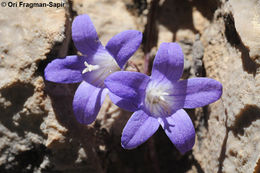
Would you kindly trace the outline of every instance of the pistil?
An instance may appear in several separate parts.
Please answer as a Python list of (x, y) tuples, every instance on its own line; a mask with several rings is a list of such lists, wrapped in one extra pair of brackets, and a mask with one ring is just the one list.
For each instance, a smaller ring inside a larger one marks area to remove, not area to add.
[(82, 74), (84, 74), (88, 72), (94, 71), (100, 68), (100, 66), (98, 65), (94, 65), (88, 64), (85, 60), (84, 64), (86, 67), (82, 72)]
[(172, 105), (171, 103), (173, 98), (172, 99), (171, 93), (168, 93), (172, 90), (172, 86), (168, 84), (165, 85), (156, 83), (155, 84), (154, 81), (149, 84), (146, 91), (145, 102), (146, 107), (152, 115), (157, 117), (163, 115), (168, 115), (171, 113)]

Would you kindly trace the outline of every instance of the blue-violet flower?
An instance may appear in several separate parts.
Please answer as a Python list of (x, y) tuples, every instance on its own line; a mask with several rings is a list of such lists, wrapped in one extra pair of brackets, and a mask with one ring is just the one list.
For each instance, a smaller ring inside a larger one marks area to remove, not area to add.
[[(73, 111), (78, 121), (83, 124), (90, 124), (95, 120), (106, 95), (110, 92), (105, 88), (104, 83), (105, 78), (115, 71), (119, 71), (138, 48), (142, 40), (142, 33), (135, 30), (128, 30), (120, 33), (115, 36), (107, 43), (106, 47), (103, 47), (98, 38), (95, 28), (88, 15), (80, 15), (75, 18), (72, 25), (72, 37), (75, 47), (81, 52), (82, 56), (75, 55), (69, 56), (63, 59), (56, 59), (50, 63), (48, 65), (45, 69), (45, 78), (46, 80), (58, 83), (77, 83), (81, 82), (75, 93), (73, 101)], [(110, 93), (111, 100), (116, 103), (118, 102), (126, 104), (128, 102), (121, 99), (121, 98)]]
[(182, 76), (184, 63), (184, 58), (181, 47), (176, 43), (162, 43), (160, 46), (153, 63), (152, 73), (150, 77), (144, 74), (136, 72), (116, 72), (112, 74), (105, 80), (105, 84), (110, 91), (116, 95), (127, 100), (133, 104), (131, 105), (124, 105), (124, 109), (135, 111), (123, 129), (121, 141), (122, 147), (126, 149), (131, 149), (136, 147), (143, 143), (157, 131), (160, 124), (166, 133), (166, 134), (179, 151), (183, 154), (191, 149), (195, 142), (195, 132), (193, 124), (187, 113), (181, 108), (192, 108), (201, 107), (216, 101), (221, 97), (222, 91), (222, 87), (221, 83), (215, 80), (207, 78), (195, 78), (177, 81)]

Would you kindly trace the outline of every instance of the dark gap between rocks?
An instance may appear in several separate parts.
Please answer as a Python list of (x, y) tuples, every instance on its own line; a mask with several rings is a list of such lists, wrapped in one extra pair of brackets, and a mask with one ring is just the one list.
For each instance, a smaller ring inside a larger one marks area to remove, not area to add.
[[(6, 100), (11, 102), (10, 108), (9, 106), (5, 111), (5, 114), (11, 113), (9, 115), (13, 114), (21, 109), (28, 98), (32, 96), (34, 92), (34, 86), (31, 84), (25, 84), (20, 82), (16, 82), (7, 88), (2, 89), (1, 92), (2, 98), (3, 96)], [(6, 116), (8, 116), (7, 114)], [(10, 111), (12, 112), (9, 112)]]
[(77, 53), (77, 51), (74, 45), (71, 37), (71, 33), (72, 19), (76, 14), (76, 13), (72, 8), (72, 1), (67, 1), (69, 2), (69, 6), (66, 9), (66, 14), (65, 29), (65, 33), (64, 31), (65, 36), (64, 40), (61, 42), (57, 42), (53, 43), (52, 49), (46, 55), (47, 58), (38, 62), (38, 68), (35, 74), (36, 75), (38, 76), (39, 75), (44, 77), (44, 70), (48, 64), (52, 61), (57, 58), (64, 58), (69, 55), (76, 55)]
[(205, 106), (201, 109), (203, 109), (203, 117), (202, 117), (204, 120), (204, 125), (207, 130), (208, 130), (208, 123), (210, 112), (210, 108), (207, 104), (207, 106)]
[(219, 158), (218, 159), (219, 162), (218, 169), (217, 173), (223, 173), (223, 164), (226, 157), (226, 151), (227, 147), (225, 146), (227, 146), (228, 134), (230, 130), (230, 129), (227, 125), (228, 116), (227, 111), (225, 108), (225, 114), (226, 118), (225, 122), (226, 132), (225, 137), (224, 137), (221, 149)]
[[(0, 109), (1, 115), (0, 113), (1, 119), (1, 123), (10, 130), (13, 131), (24, 133), (23, 131), (17, 131), (17, 127), (14, 125), (13, 120), (13, 116), (11, 115), (14, 115), (22, 110), (23, 108), (24, 103), (26, 102), (28, 98), (32, 96), (34, 92), (34, 86), (31, 84), (25, 84), (20, 82), (16, 82), (7, 88), (1, 90), (1, 94), (3, 98), (10, 102), (10, 105), (4, 106), (5, 105), (0, 105)], [(24, 134), (19, 134), (22, 135)]]
[(158, 27), (157, 22), (159, 22), (155, 19), (157, 19), (159, 3), (159, 0), (152, 0), (151, 4), (150, 2), (149, 12), (147, 16), (147, 23), (146, 23), (143, 35), (143, 42), (142, 40), (143, 46), (143, 50), (145, 55), (144, 60), (144, 73), (147, 73), (145, 74), (150, 75), (152, 67), (152, 63), (153, 61), (154, 55), (151, 54), (151, 49), (157, 45), (158, 37)]
[(150, 52), (153, 47), (157, 45), (158, 35), (158, 27), (157, 23), (158, 9), (159, 8), (158, 6), (159, 0), (152, 0), (149, 11), (147, 18), (147, 23), (145, 26), (145, 28), (143, 36), (143, 45), (144, 53), (146, 54)]
[(198, 33), (193, 24), (192, 14), (192, 10), (193, 4), (188, 1), (184, 0), (165, 0), (163, 4), (160, 6), (159, 10), (159, 14), (157, 19), (159, 23), (160, 23), (170, 30), (174, 35), (173, 39), (171, 40), (175, 41), (176, 39), (176, 32), (180, 29), (188, 29), (194, 32), (194, 33)]
[(209, 20), (212, 21), (214, 17), (214, 14), (217, 9), (217, 8), (221, 6), (221, 2), (218, 0), (207, 0), (209, 1), (201, 0), (194, 0), (190, 2), (192, 3), (192, 5), (196, 7), (199, 12), (201, 12), (201, 14)]
[(196, 168), (198, 173), (206, 173), (204, 171), (198, 162), (194, 157), (193, 155), (192, 158), (192, 162)]
[(49, 152), (45, 146), (41, 144), (40, 145), (36, 145), (36, 143), (32, 148), (32, 149), (25, 151), (15, 156), (14, 160), (13, 160), (6, 165), (1, 165), (0, 168), (0, 172), (11, 173), (19, 172), (22, 173), (33, 173), (35, 170), (35, 168), (39, 168), (40, 165), (43, 161), (45, 155), (48, 154), (49, 154)]
[(193, 162), (192, 155), (192, 151), (190, 151), (182, 155), (180, 153), (172, 143), (162, 128), (161, 126), (156, 133), (153, 136), (155, 143), (155, 148), (156, 150), (159, 163), (160, 172), (172, 172), (173, 169), (175, 171), (173, 172), (184, 173), (191, 169), (192, 165), (194, 164)]
[(140, 16), (147, 7), (148, 5), (146, 0), (132, 0), (134, 1), (130, 4), (131, 3), (127, 4), (126, 3), (126, 8), (131, 12), (137, 11), (138, 16)]

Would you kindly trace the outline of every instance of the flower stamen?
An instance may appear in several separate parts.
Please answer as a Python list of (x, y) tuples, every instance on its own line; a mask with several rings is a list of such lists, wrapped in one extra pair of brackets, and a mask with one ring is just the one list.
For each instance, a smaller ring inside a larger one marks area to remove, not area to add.
[(172, 86), (170, 85), (165, 85), (152, 82), (148, 85), (146, 92), (145, 103), (146, 107), (152, 115), (157, 117), (160, 116), (166, 116), (171, 114), (172, 108), (172, 99), (170, 91), (172, 90)]
[(82, 74), (84, 74), (88, 72), (94, 71), (100, 68), (100, 66), (98, 65), (94, 65), (88, 64), (85, 60), (84, 64), (86, 67), (82, 72)]

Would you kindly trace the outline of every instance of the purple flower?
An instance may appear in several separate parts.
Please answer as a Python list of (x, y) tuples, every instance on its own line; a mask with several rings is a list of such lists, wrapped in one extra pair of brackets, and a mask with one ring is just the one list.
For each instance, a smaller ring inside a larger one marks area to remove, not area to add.
[[(120, 97), (126, 99), (136, 105), (136, 109), (124, 128), (122, 135), (121, 142), (123, 148), (130, 149), (134, 148), (143, 143), (157, 131), (160, 124), (167, 135), (179, 151), (183, 154), (191, 149), (195, 142), (195, 132), (193, 124), (187, 113), (181, 108), (192, 108), (201, 107), (214, 102), (219, 99), (222, 93), (222, 85), (218, 81), (207, 78), (196, 78), (178, 81), (178, 79), (182, 76), (184, 60), (183, 54), (180, 46), (176, 43), (162, 43), (155, 58), (152, 71), (152, 75), (150, 77), (144, 74), (136, 72), (117, 72), (112, 74), (105, 80), (105, 84), (110, 91)], [(130, 110), (133, 108), (126, 104), (123, 106)]]
[[(48, 65), (45, 70), (45, 78), (46, 80), (58, 83), (76, 83), (81, 82), (75, 93), (73, 101), (73, 107), (74, 113), (78, 121), (83, 124), (90, 124), (95, 120), (106, 95), (110, 92), (105, 88), (104, 83), (105, 78), (112, 73), (121, 69), (127, 61), (134, 53), (138, 48), (142, 40), (142, 33), (135, 30), (128, 30), (120, 33), (115, 36), (107, 43), (106, 47), (103, 47), (98, 38), (95, 28), (88, 15), (80, 15), (75, 18), (72, 25), (72, 38), (76, 47), (82, 54), (82, 56), (75, 55), (67, 57), (63, 59), (56, 59), (49, 64)], [(110, 93), (110, 98), (115, 102), (121, 102), (125, 103), (128, 102)]]

